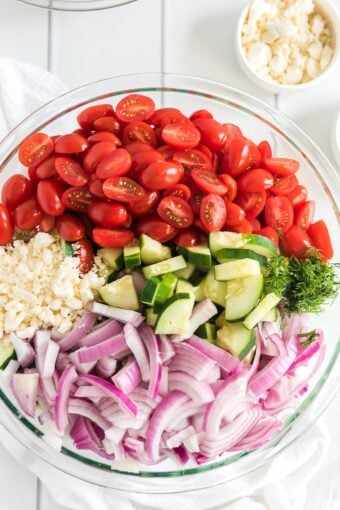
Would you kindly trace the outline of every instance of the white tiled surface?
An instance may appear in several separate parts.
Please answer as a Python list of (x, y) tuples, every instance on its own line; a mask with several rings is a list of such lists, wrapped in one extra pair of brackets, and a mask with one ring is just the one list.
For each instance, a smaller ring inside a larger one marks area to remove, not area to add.
[[(110, 76), (138, 72), (165, 71), (199, 75), (220, 81), (245, 90), (278, 107), (294, 120), (318, 142), (331, 159), (329, 128), (340, 105), (340, 70), (339, 66), (327, 80), (309, 91), (293, 95), (277, 96), (266, 93), (252, 85), (240, 70), (234, 55), (234, 34), (236, 22), (245, 0), (141, 0), (126, 6), (111, 10), (94, 13), (51, 13), (20, 4), (15, 0), (0, 0), (0, 56), (8, 56), (31, 62), (51, 70), (70, 87)], [(0, 510), (64, 510), (52, 501), (48, 493), (33, 476), (15, 462), (0, 445)], [(327, 412), (326, 416), (331, 423), (340, 404), (339, 397)], [(340, 0), (333, 0), (336, 5), (340, 8)]]

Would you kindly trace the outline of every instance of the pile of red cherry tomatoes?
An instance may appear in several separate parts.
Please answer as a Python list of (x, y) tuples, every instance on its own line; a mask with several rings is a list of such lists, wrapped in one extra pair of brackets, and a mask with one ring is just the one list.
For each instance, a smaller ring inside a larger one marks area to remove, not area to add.
[(136, 236), (144, 233), (161, 242), (173, 241), (181, 246), (192, 246), (200, 243), (208, 232), (227, 230), (245, 233), (256, 233), (269, 237), (287, 255), (302, 256), (308, 246), (315, 246), (326, 260), (332, 257), (332, 247), (327, 228), (322, 220), (313, 223), (315, 201), (307, 200), (307, 189), (298, 182), (296, 175), (300, 164), (295, 160), (272, 156), (272, 150), (267, 140), (257, 144), (244, 136), (237, 125), (220, 123), (206, 110), (195, 111), (189, 118), (176, 108), (156, 109), (152, 98), (137, 94), (132, 94), (120, 100), (115, 109), (109, 103), (87, 107), (77, 117), (80, 128), (69, 134), (58, 136), (36, 133), (24, 140), (19, 149), (19, 160), (28, 170), (28, 177), (17, 174), (10, 177), (2, 187), (2, 203), (0, 207), (0, 244), (4, 245), (12, 240), (14, 227), (24, 231), (34, 230), (48, 232), (55, 228), (63, 239), (71, 242), (80, 241), (90, 250), (90, 239), (99, 246), (110, 247), (124, 246)]

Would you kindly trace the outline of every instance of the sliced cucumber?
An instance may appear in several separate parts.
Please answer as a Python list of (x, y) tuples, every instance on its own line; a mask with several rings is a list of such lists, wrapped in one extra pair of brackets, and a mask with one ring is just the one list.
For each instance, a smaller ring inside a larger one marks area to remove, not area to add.
[(250, 364), (254, 361), (253, 360), (256, 350), (256, 345), (254, 345), (247, 355), (243, 358), (243, 362), (249, 364)]
[(225, 316), (225, 311), (222, 311), (219, 315), (215, 321), (216, 326), (220, 328), (222, 328), (224, 326), (230, 324), (226, 321)]
[(64, 247), (64, 252), (65, 256), (68, 256), (73, 257), (75, 255), (73, 247), (71, 243), (66, 241), (63, 241)]
[(268, 322), (275, 322), (278, 320), (279, 316), (277, 307), (274, 307), (264, 316), (262, 320)]
[(139, 244), (129, 244), (123, 248), (124, 260), (125, 265), (126, 269), (132, 269), (141, 265), (141, 251), (140, 249)]
[(271, 240), (266, 237), (254, 234), (241, 234), (246, 243), (244, 246), (245, 249), (248, 249), (253, 251), (268, 258), (272, 258), (273, 256), (277, 255), (278, 251), (276, 247)]
[(0, 341), (0, 370), (4, 370), (11, 359), (16, 359), (14, 347), (12, 343), (5, 343), (4, 341)]
[(247, 259), (236, 260), (228, 262), (215, 266), (215, 276), (216, 280), (221, 281), (225, 281), (237, 278), (242, 278), (246, 277), (260, 274), (261, 272), (260, 266), (258, 262), (252, 259), (245, 258)]
[(199, 285), (198, 287), (194, 287), (195, 289), (195, 301), (199, 302), (205, 299), (206, 298), (204, 290), (205, 286), (205, 279), (203, 279)]
[(113, 269), (108, 266), (105, 266), (98, 269), (98, 275), (104, 278), (106, 283), (109, 283), (115, 280), (117, 276), (118, 273), (119, 272)]
[(174, 273), (177, 277), (185, 280), (189, 280), (195, 272), (196, 268), (195, 265), (191, 264), (192, 263), (187, 263), (187, 266), (184, 268), (180, 270), (174, 272)]
[(177, 285), (176, 288), (176, 293), (195, 293), (195, 289), (193, 285), (189, 282), (183, 279), (178, 279)]
[(216, 328), (215, 324), (210, 323), (206, 323), (199, 326), (199, 328), (195, 331), (195, 335), (199, 336), (199, 337), (208, 341), (212, 343), (215, 343), (216, 339)]
[(221, 306), (225, 306), (227, 287), (227, 282), (221, 281), (217, 281), (215, 278), (215, 273), (213, 267), (208, 273), (205, 280), (203, 293), (204, 292), (206, 298), (208, 298), (215, 303)]
[(168, 274), (164, 275), (157, 290), (154, 306), (154, 312), (159, 313), (162, 309), (164, 304), (174, 293), (178, 279), (175, 275), (171, 273), (166, 273)]
[(227, 321), (232, 321), (244, 318), (257, 304), (262, 294), (264, 279), (262, 274), (230, 280), (226, 283), (227, 289), (225, 299), (225, 317)]
[(211, 252), (208, 246), (193, 246), (195, 247), (184, 248), (180, 248), (179, 252), (184, 255), (187, 260), (198, 267), (203, 268), (210, 268), (212, 264)]
[(156, 323), (155, 330), (155, 334), (184, 334), (188, 332), (190, 328), (189, 320), (192, 314), (194, 302), (192, 296), (188, 293), (178, 293), (180, 294), (175, 294), (168, 300), (158, 318)]
[(243, 322), (243, 324), (246, 328), (251, 329), (259, 322), (263, 320), (263, 319), (270, 310), (278, 304), (281, 299), (274, 293), (270, 293), (265, 296), (256, 307), (245, 319)]
[(196, 270), (193, 274), (189, 279), (189, 281), (194, 287), (198, 287), (206, 277), (206, 273), (201, 272), (203, 271)]
[(118, 271), (122, 268), (124, 264), (124, 260), (123, 249), (119, 248), (102, 248), (97, 251), (97, 255), (101, 257), (106, 264), (113, 270)]
[(255, 345), (255, 334), (254, 330), (250, 330), (244, 327), (241, 322), (237, 322), (230, 324), (226, 325), (221, 329), (217, 331), (217, 339), (216, 344), (222, 348), (228, 351), (235, 356), (236, 356), (241, 360), (243, 360)]
[(246, 242), (243, 238), (242, 234), (233, 232), (213, 232), (209, 234), (209, 247), (213, 256), (215, 256), (220, 249), (224, 248), (239, 248), (243, 247)]
[(156, 263), (167, 259), (171, 257), (171, 251), (169, 247), (163, 245), (159, 242), (153, 239), (145, 234), (140, 235), (141, 258), (142, 262), (147, 265)]
[(154, 313), (154, 312), (153, 308), (149, 308), (145, 310), (146, 321), (147, 325), (154, 327), (157, 321), (158, 317), (158, 315)]
[(150, 277), (146, 282), (142, 291), (142, 293), (140, 299), (141, 302), (150, 306), (153, 306), (156, 298), (157, 292), (161, 283), (161, 282), (160, 278), (156, 277)]
[(135, 311), (139, 309), (139, 302), (138, 298), (133, 282), (132, 275), (127, 275), (98, 289), (98, 291), (104, 302), (109, 305), (115, 307)]
[(258, 261), (261, 266), (267, 264), (267, 258), (262, 255), (260, 255), (253, 251), (244, 248), (238, 249), (225, 248), (218, 251), (216, 255), (216, 259), (221, 263), (227, 262), (227, 261), (247, 258), (252, 259)]
[(177, 271), (186, 267), (186, 262), (182, 255), (177, 256), (154, 264), (144, 267), (143, 270), (144, 277), (148, 279), (152, 276), (156, 276), (164, 274), (171, 272)]

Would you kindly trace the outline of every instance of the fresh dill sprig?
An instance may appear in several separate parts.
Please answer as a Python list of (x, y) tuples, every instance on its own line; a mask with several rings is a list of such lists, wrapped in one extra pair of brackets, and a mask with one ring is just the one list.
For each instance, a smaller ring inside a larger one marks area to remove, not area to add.
[(282, 256), (276, 256), (270, 259), (264, 270), (264, 275), (265, 279), (264, 288), (266, 294), (274, 292), (278, 297), (284, 296), (286, 290), (289, 284), (289, 258)]
[(307, 332), (298, 334), (297, 336), (302, 339), (304, 339), (305, 340), (300, 341), (300, 346), (305, 347), (309, 346), (312, 343), (318, 338), (319, 334), (315, 328), (314, 330)]

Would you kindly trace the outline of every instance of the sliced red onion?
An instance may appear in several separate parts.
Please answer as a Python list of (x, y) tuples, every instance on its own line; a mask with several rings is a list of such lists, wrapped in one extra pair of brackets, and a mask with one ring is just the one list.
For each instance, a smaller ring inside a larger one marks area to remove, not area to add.
[(3, 371), (0, 371), (1, 379), (9, 383), (13, 375), (17, 372), (20, 367), (20, 363), (16, 360), (10, 360), (6, 367)]
[(115, 444), (119, 444), (123, 439), (125, 435), (126, 431), (113, 426), (105, 431), (105, 438), (111, 442)]
[(78, 374), (86, 374), (92, 371), (96, 365), (96, 361), (94, 361), (87, 363), (80, 363), (79, 358), (79, 354), (80, 350), (82, 349), (86, 349), (87, 348), (82, 348), (77, 351), (71, 352), (68, 356), (69, 360), (70, 360), (77, 370)]
[(117, 360), (110, 356), (107, 356), (98, 361), (96, 365), (96, 374), (100, 377), (108, 379), (115, 373), (117, 365)]
[(256, 331), (256, 343), (255, 354), (251, 365), (248, 371), (248, 380), (250, 381), (254, 375), (258, 370), (261, 357), (262, 353), (262, 348), (261, 339), (260, 335), (258, 331)]
[(157, 338), (159, 351), (161, 360), (163, 364), (168, 364), (168, 363), (172, 358), (175, 354), (175, 351), (173, 346), (171, 342), (167, 336), (165, 335), (158, 335)]
[(168, 367), (164, 367), (163, 365), (162, 372), (162, 373), (159, 386), (159, 395), (163, 397), (169, 392), (169, 386), (168, 382), (169, 376), (169, 372)]
[(53, 329), (50, 331), (51, 337), (51, 339), (58, 342), (58, 341), (63, 340), (61, 339), (65, 336), (63, 334)]
[(195, 433), (191, 435), (183, 440), (183, 444), (187, 451), (191, 453), (195, 453), (200, 451), (199, 438), (197, 433), (195, 431)]
[(53, 341), (51, 340), (50, 340), (47, 346), (44, 362), (42, 369), (42, 377), (52, 377), (55, 372), (56, 364), (57, 357), (59, 352), (59, 345)]
[(170, 436), (166, 441), (166, 446), (171, 449), (179, 446), (183, 444), (184, 440), (190, 437), (196, 433), (195, 429), (191, 426), (190, 426)]
[(207, 375), (211, 369), (215, 366), (215, 361), (194, 346), (186, 342), (184, 343), (174, 344), (176, 355), (180, 355), (187, 358), (186, 359), (190, 362), (201, 365), (201, 366), (206, 368)]
[(169, 423), (173, 420), (176, 415), (178, 410), (187, 399), (187, 397), (184, 393), (177, 391), (172, 391), (165, 397), (155, 410), (149, 422), (149, 426), (147, 430), (145, 447), (147, 455), (151, 461), (156, 462), (160, 459), (160, 443), (162, 434)]
[(62, 338), (58, 344), (62, 352), (68, 351), (78, 343), (80, 339), (90, 332), (97, 318), (96, 314), (91, 312), (86, 312), (80, 319), (70, 333), (69, 333)]
[(208, 357), (219, 365), (221, 369), (225, 370), (228, 372), (233, 372), (241, 367), (243, 363), (226, 351), (196, 336), (192, 336), (188, 341), (189, 345), (198, 350), (203, 354)]
[(150, 379), (149, 383), (148, 392), (149, 396), (153, 399), (157, 397), (159, 393), (159, 387), (162, 374), (162, 366), (159, 353), (157, 339), (152, 330), (149, 326), (145, 325), (141, 325), (139, 329), (140, 334), (143, 341), (146, 347), (148, 354), (150, 366)]
[(212, 384), (221, 379), (221, 371), (220, 367), (216, 364), (216, 365), (212, 367), (212, 368), (207, 375), (204, 380), (207, 383), (211, 385)]
[(82, 416), (88, 418), (92, 422), (105, 431), (112, 426), (100, 413), (95, 405), (88, 401), (82, 399), (74, 398), (70, 398), (68, 405), (68, 413), (71, 415), (75, 415)]
[(129, 310), (122, 309), (102, 304), (103, 303), (93, 302), (91, 305), (91, 311), (99, 315), (110, 318), (115, 319), (121, 322), (126, 323), (132, 324), (133, 326), (137, 327), (145, 320), (141, 313)]
[(137, 416), (137, 407), (134, 401), (113, 385), (109, 382), (104, 380), (99, 377), (92, 375), (83, 375), (79, 377), (79, 380), (87, 382), (101, 389), (102, 389), (104, 395), (108, 396), (118, 403), (120, 407), (128, 413), (133, 416)]
[(109, 460), (113, 460), (114, 456), (107, 454), (102, 447), (100, 442), (94, 431), (93, 427), (90, 421), (86, 418), (79, 416), (76, 420), (70, 432), (70, 435), (74, 442), (77, 449), (82, 450), (89, 450)]
[(309, 360), (312, 357), (316, 354), (324, 343), (324, 338), (322, 330), (317, 330), (317, 339), (308, 346), (303, 348), (294, 361), (289, 370), (293, 370), (297, 367), (301, 365), (305, 365)]
[(86, 347), (90, 347), (97, 344), (102, 342), (122, 332), (122, 326), (117, 321), (112, 319), (113, 320), (107, 320), (93, 327), (91, 332), (84, 336), (79, 340), (79, 345)]
[(56, 368), (59, 372), (63, 372), (64, 369), (69, 367), (73, 364), (72, 361), (67, 353), (59, 352), (56, 361)]
[[(153, 464), (156, 462), (149, 459), (148, 455), (146, 454), (144, 441), (136, 438), (129, 437), (124, 440), (124, 446), (129, 455), (134, 459), (144, 464)], [(164, 459), (164, 455), (161, 455), (158, 460), (157, 463), (162, 461)]]
[(173, 451), (166, 450), (168, 451), (164, 452), (166, 456), (172, 459), (176, 462), (180, 462), (180, 464), (185, 465), (190, 459), (191, 458), (185, 447), (182, 445), (178, 447), (173, 449)]
[(282, 430), (284, 423), (283, 421), (276, 418), (269, 417), (265, 417), (259, 421), (244, 438), (231, 448), (229, 449), (230, 451), (251, 450), (258, 448), (271, 440), (276, 432)]
[(136, 328), (131, 324), (125, 324), (124, 328), (124, 332), (125, 340), (127, 345), (130, 349), (133, 354), (138, 365), (140, 370), (142, 381), (147, 382), (150, 380), (150, 365), (146, 349), (144, 344)]
[(44, 395), (49, 405), (54, 405), (56, 398), (56, 389), (54, 381), (52, 377), (44, 377), (42, 374), (48, 347), (50, 340), (50, 332), (42, 330), (37, 330), (34, 337), (34, 342), (36, 357), (36, 367), (38, 370), (40, 377), (39, 381)]
[(26, 339), (22, 339), (13, 333), (10, 334), (10, 339), (14, 347), (19, 364), (24, 368), (28, 366), (34, 361), (35, 355), (34, 350), (32, 346)]
[(191, 401), (188, 397), (187, 399), (183, 404), (178, 410), (177, 415), (165, 429), (168, 433), (172, 430), (180, 430), (185, 427), (181, 427), (181, 423), (190, 418), (194, 417), (203, 407), (196, 404)]
[(61, 432), (64, 432), (67, 426), (68, 422), (68, 403), (71, 387), (77, 378), (77, 373), (75, 367), (69, 367), (64, 370), (61, 376), (59, 381), (55, 403), (55, 417), (57, 429)]
[(85, 398), (89, 399), (94, 397), (97, 398), (97, 397), (101, 399), (103, 398), (103, 392), (101, 389), (94, 386), (88, 385), (82, 385), (84, 386), (79, 386), (76, 390), (74, 394), (74, 397), (79, 398)]
[(112, 380), (116, 387), (120, 389), (124, 393), (129, 394), (137, 387), (141, 380), (141, 375), (139, 367), (137, 363), (133, 357), (130, 357), (127, 362), (112, 378)]
[(88, 363), (102, 359), (102, 358), (110, 355), (115, 356), (126, 352), (127, 348), (124, 336), (121, 334), (117, 335), (91, 347), (84, 348), (78, 349), (78, 358), (80, 363)]
[(13, 394), (24, 413), (31, 417), (35, 418), (36, 408), (37, 394), (38, 392), (39, 376), (37, 373), (29, 374), (16, 373), (12, 375), (10, 384)]
[(180, 342), (187, 339), (191, 337), (198, 328), (201, 325), (207, 322), (214, 316), (218, 313), (218, 311), (214, 303), (209, 299), (204, 299), (195, 306), (189, 321), (189, 328), (187, 334), (175, 335), (171, 338), (175, 342)]
[(213, 401), (215, 397), (214, 393), (208, 383), (201, 381), (197, 380), (189, 374), (182, 372), (170, 372), (169, 377), (169, 391), (177, 390), (187, 394), (191, 398), (194, 403), (199, 404), (207, 403)]
[(142, 274), (138, 271), (132, 271), (131, 275), (135, 289), (138, 295), (140, 295), (145, 285), (146, 280), (145, 279)]

